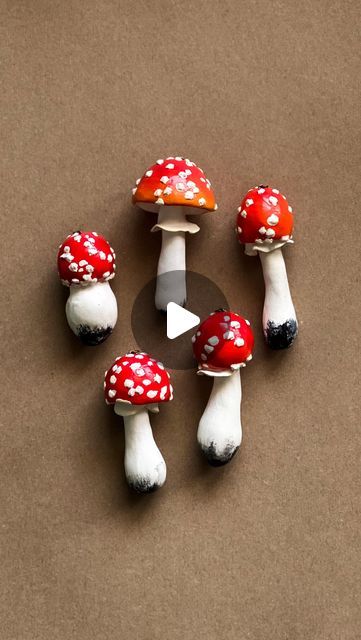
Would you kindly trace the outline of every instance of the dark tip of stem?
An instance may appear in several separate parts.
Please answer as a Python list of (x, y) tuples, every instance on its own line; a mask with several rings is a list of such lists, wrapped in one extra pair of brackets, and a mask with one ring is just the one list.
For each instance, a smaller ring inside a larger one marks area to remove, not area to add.
[(268, 321), (265, 336), (266, 341), (269, 347), (274, 350), (280, 350), (289, 348), (293, 343), (298, 333), (298, 327), (296, 319), (290, 319), (280, 325), (275, 324), (274, 322)]
[(224, 450), (220, 453), (217, 452), (213, 442), (207, 447), (202, 447), (203, 454), (204, 454), (209, 464), (214, 467), (218, 467), (223, 466), (231, 461), (237, 452), (239, 447), (231, 443), (226, 446)]
[(77, 329), (77, 334), (82, 343), (87, 346), (96, 346), (100, 344), (106, 340), (112, 332), (113, 328), (109, 326), (105, 328), (92, 329), (88, 326), (81, 325)]

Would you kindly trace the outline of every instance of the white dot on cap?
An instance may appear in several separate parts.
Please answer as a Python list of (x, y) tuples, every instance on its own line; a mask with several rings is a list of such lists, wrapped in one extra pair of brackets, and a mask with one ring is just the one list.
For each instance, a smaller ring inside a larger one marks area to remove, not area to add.
[(174, 169), (174, 164), (172, 163), (170, 163), (166, 165), (166, 169)]
[(114, 375), (113, 374), (110, 378), (110, 382), (111, 384), (115, 384), (117, 380), (116, 376)]
[(162, 195), (162, 189), (156, 189), (154, 192), (154, 196), (158, 197)]
[(233, 340), (235, 336), (233, 331), (227, 331), (223, 334), (223, 338), (226, 340)]
[(277, 225), (279, 221), (279, 217), (275, 214), (271, 214), (267, 219), (267, 223), (272, 226), (273, 226)]
[(205, 361), (207, 360), (207, 356), (203, 353), (201, 354), (201, 358), (204, 362)]
[(159, 165), (162, 165), (164, 162), (164, 160), (162, 159), (158, 159), (156, 163)]
[(246, 206), (250, 206), (254, 203), (253, 199), (249, 198), (248, 198), (245, 203)]
[(206, 202), (205, 198), (201, 197), (203, 198), (198, 199), (200, 200), (198, 201), (200, 206), (202, 206), (206, 204)]
[(159, 205), (163, 205), (164, 204), (164, 200), (162, 198), (158, 198), (155, 203)]
[(219, 344), (219, 338), (217, 336), (213, 336), (208, 339), (208, 343), (213, 346), (215, 346)]
[(165, 184), (169, 181), (169, 177), (167, 176), (162, 176), (160, 179), (161, 182)]
[(266, 229), (264, 226), (258, 229), (259, 233), (263, 235), (266, 234)]
[(153, 172), (152, 170), (148, 170), (147, 172), (146, 170), (145, 176), (147, 177), (151, 177), (153, 173)]
[(234, 342), (235, 346), (238, 347), (244, 346), (244, 339), (239, 337), (240, 338), (236, 338)]
[(247, 212), (245, 210), (241, 210), (241, 215), (243, 218), (247, 218)]
[(206, 351), (206, 353), (212, 353), (214, 351), (214, 347), (210, 345), (206, 344), (205, 346), (204, 344), (204, 351)]
[(149, 390), (146, 394), (148, 398), (152, 399), (156, 397), (158, 392), (155, 390)]
[(278, 204), (278, 200), (275, 196), (271, 196), (269, 197), (269, 201), (272, 205), (276, 206)]
[(108, 392), (108, 396), (111, 398), (115, 397), (116, 393), (116, 390), (112, 389), (111, 388)]
[(185, 185), (182, 183), (177, 183), (176, 186), (177, 191), (184, 191), (185, 189)]
[(185, 194), (185, 199), (190, 200), (194, 198), (194, 193), (191, 191), (186, 191)]

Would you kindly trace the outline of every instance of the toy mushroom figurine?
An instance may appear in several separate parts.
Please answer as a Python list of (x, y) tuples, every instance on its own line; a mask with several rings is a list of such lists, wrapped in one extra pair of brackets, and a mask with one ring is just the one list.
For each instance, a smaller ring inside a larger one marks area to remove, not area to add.
[(282, 349), (290, 347), (297, 336), (298, 330), (296, 315), (290, 292), (285, 265), (282, 253), (282, 247), (287, 244), (292, 244), (293, 218), (292, 210), (285, 197), (276, 189), (261, 185), (248, 191), (238, 210), (236, 232), (240, 243), (245, 244), (245, 253), (250, 256), (259, 255), (263, 270), (265, 285), (265, 299), (263, 313), (263, 330), (267, 344), (273, 349)]
[(199, 424), (197, 436), (198, 442), (209, 463), (213, 466), (220, 466), (229, 462), (238, 450), (242, 439), (242, 431), (240, 411), (241, 397), (242, 397), (240, 371), (252, 358), (252, 352), (254, 345), (254, 336), (248, 320), (233, 312), (222, 309), (211, 314), (199, 327), (192, 339), (194, 355), (198, 362), (198, 374), (213, 377), (213, 388), (206, 407)]
[(166, 402), (173, 399), (173, 391), (169, 374), (164, 368), (163, 364), (146, 354), (136, 351), (132, 351), (122, 356), (117, 358), (105, 374), (104, 389), (106, 403), (113, 405), (116, 414), (123, 417), (125, 434), (125, 453), (124, 462), (126, 478), (129, 486), (138, 492), (143, 493), (151, 492), (159, 488), (164, 484), (166, 477), (166, 465), (162, 455), (154, 440), (149, 419), (149, 413), (159, 413), (159, 403)]
[(67, 236), (59, 248), (57, 260), (59, 274), (62, 284), (70, 288), (70, 293), (66, 305), (66, 314), (69, 326), (84, 344), (92, 346), (98, 345), (108, 337), (116, 324), (118, 312), (116, 299), (108, 281), (115, 277), (116, 266), (115, 261), (115, 252), (103, 236), (99, 235), (95, 232), (85, 232), (77, 231)]
[(158, 264), (155, 303), (157, 309), (166, 311), (168, 302), (172, 302), (184, 306), (186, 299), (186, 281), (185, 232), (193, 234), (199, 231), (199, 226), (187, 220), (187, 215), (199, 214), (217, 209), (214, 192), (209, 181), (202, 170), (191, 160), (180, 157), (169, 157), (165, 159), (160, 159), (146, 171), (142, 177), (137, 180), (133, 193), (133, 203), (147, 211), (158, 213), (158, 220), (152, 231), (162, 230), (162, 245)]

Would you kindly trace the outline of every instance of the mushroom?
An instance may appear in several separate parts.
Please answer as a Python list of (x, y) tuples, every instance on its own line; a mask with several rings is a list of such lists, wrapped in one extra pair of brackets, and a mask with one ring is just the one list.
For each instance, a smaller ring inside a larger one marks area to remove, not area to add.
[(263, 330), (266, 341), (271, 349), (282, 349), (290, 347), (296, 338), (298, 331), (296, 315), (289, 288), (286, 269), (282, 253), (282, 247), (287, 244), (293, 244), (292, 234), (293, 228), (293, 212), (285, 197), (276, 189), (261, 185), (248, 191), (238, 210), (236, 233), (240, 243), (245, 244), (245, 253), (250, 256), (259, 255), (263, 270), (265, 285), (265, 299), (263, 313)]
[(221, 309), (210, 314), (208, 318), (202, 322), (192, 339), (194, 355), (198, 363), (198, 374), (213, 377), (213, 387), (205, 410), (199, 424), (197, 436), (198, 442), (209, 463), (213, 466), (220, 466), (229, 462), (233, 457), (241, 444), (242, 434), (240, 407), (242, 397), (240, 371), (252, 358), (252, 352), (254, 344), (254, 336), (248, 320), (233, 312)]
[(199, 231), (199, 227), (187, 219), (187, 214), (198, 214), (217, 209), (214, 192), (209, 181), (202, 170), (191, 160), (180, 157), (169, 157), (165, 159), (160, 159), (146, 171), (142, 177), (138, 179), (133, 190), (133, 203), (147, 211), (158, 213), (158, 223), (152, 227), (152, 231), (162, 230), (162, 245), (158, 264), (155, 303), (157, 309), (166, 311), (168, 302), (173, 302), (182, 306), (186, 303), (186, 284), (185, 231), (193, 234)]
[(106, 403), (113, 405), (116, 414), (123, 417), (125, 434), (125, 453), (124, 462), (126, 478), (129, 486), (136, 491), (142, 493), (151, 492), (159, 488), (164, 484), (166, 477), (166, 465), (162, 455), (154, 440), (148, 412), (155, 413), (159, 412), (158, 404), (173, 399), (173, 389), (170, 383), (170, 376), (162, 364), (144, 352), (132, 351), (122, 356), (117, 358), (105, 374), (104, 389)]
[(118, 314), (116, 299), (108, 281), (114, 277), (116, 268), (114, 251), (104, 237), (94, 232), (85, 232), (77, 231), (67, 236), (59, 248), (57, 259), (58, 265), (58, 271), (62, 284), (70, 288), (70, 294), (66, 304), (66, 314), (69, 326), (84, 344), (93, 346), (101, 343), (110, 335), (116, 323)]

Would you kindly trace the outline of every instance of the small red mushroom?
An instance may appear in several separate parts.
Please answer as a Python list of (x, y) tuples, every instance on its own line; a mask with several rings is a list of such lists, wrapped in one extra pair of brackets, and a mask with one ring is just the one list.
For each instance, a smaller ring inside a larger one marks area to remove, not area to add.
[(293, 218), (293, 212), (286, 199), (278, 190), (261, 185), (248, 191), (238, 210), (236, 233), (240, 243), (245, 244), (245, 254), (253, 256), (259, 254), (263, 270), (265, 285), (265, 300), (263, 312), (263, 330), (267, 344), (273, 349), (283, 349), (291, 346), (298, 333), (298, 327), (296, 315), (290, 292), (285, 264), (282, 253), (282, 247), (287, 244), (292, 244)]
[(170, 301), (183, 306), (186, 300), (186, 287), (185, 276), (186, 270), (185, 247), (185, 231), (193, 234), (199, 231), (199, 226), (187, 220), (187, 214), (198, 214), (217, 209), (214, 193), (210, 182), (206, 177), (204, 173), (193, 161), (180, 157), (169, 157), (165, 159), (160, 159), (146, 171), (142, 177), (137, 181), (133, 191), (133, 203), (147, 211), (158, 213), (158, 221), (151, 231), (162, 230), (162, 246), (158, 265), (155, 301), (156, 308), (165, 311)]
[(238, 450), (242, 439), (242, 430), (240, 413), (241, 395), (241, 386), (240, 369), (245, 366), (252, 358), (252, 353), (254, 345), (254, 336), (248, 320), (231, 311), (222, 309), (214, 312), (202, 322), (192, 339), (194, 355), (198, 363), (198, 374), (213, 377), (213, 388), (206, 407), (199, 424), (197, 436), (198, 442), (209, 463), (213, 466), (220, 466), (229, 462)]
[(70, 287), (70, 294), (66, 304), (66, 314), (69, 326), (84, 344), (94, 346), (102, 342), (110, 335), (117, 321), (117, 302), (108, 282), (115, 276), (116, 265), (115, 260), (115, 252), (103, 236), (99, 235), (95, 232), (86, 232), (76, 231), (68, 236), (60, 246), (57, 258), (59, 276), (63, 285)]
[(105, 373), (104, 388), (105, 402), (114, 406), (115, 413), (123, 417), (125, 433), (125, 455), (124, 462), (126, 478), (129, 486), (138, 492), (147, 493), (156, 490), (164, 484), (166, 477), (166, 466), (163, 457), (154, 440), (150, 423), (148, 412), (159, 413), (158, 403), (167, 402), (173, 399), (173, 391), (169, 374), (165, 369), (162, 363), (157, 361), (146, 353), (135, 351), (131, 351), (123, 356), (117, 357), (114, 362)]

